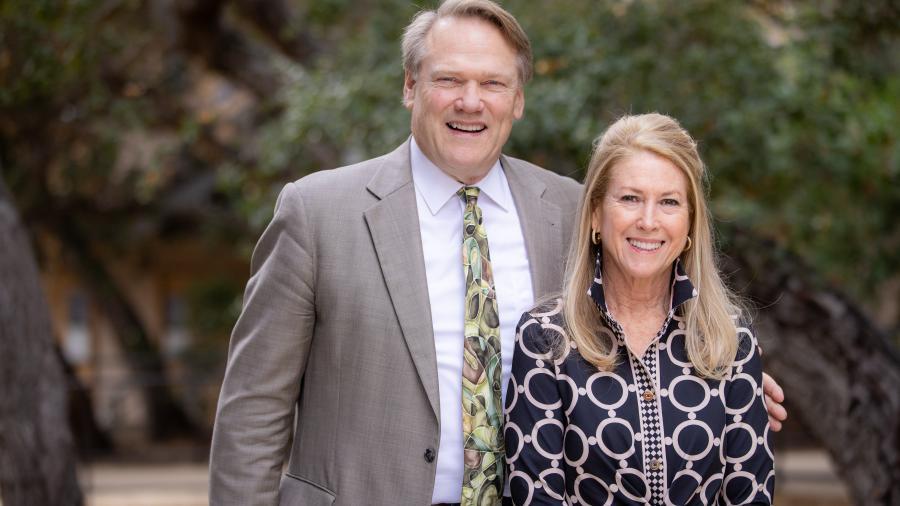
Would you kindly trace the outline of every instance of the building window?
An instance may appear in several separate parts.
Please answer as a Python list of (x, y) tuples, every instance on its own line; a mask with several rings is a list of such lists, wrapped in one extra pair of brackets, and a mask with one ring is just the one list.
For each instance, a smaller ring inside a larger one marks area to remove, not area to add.
[(75, 291), (69, 295), (67, 302), (67, 316), (68, 322), (63, 344), (63, 354), (69, 363), (76, 366), (86, 363), (91, 357), (92, 348), (91, 338), (88, 327), (88, 298), (82, 291)]
[(163, 349), (168, 356), (177, 356), (183, 353), (188, 347), (190, 343), (190, 334), (187, 327), (187, 306), (184, 298), (178, 295), (173, 295), (168, 297), (166, 304), (166, 325), (165, 336), (163, 342)]

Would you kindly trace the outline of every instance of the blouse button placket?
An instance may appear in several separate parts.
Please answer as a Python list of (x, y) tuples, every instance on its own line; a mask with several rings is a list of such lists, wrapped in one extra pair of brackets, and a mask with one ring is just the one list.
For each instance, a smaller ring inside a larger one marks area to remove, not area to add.
[(657, 351), (659, 342), (666, 332), (675, 312), (670, 310), (659, 332), (645, 352), (643, 357), (639, 357), (626, 347), (623, 327), (607, 312), (603, 312), (616, 338), (626, 351), (632, 362), (639, 401), (639, 409), (643, 438), (644, 461), (646, 465), (645, 472), (650, 490), (650, 505), (663, 505), (665, 474), (664, 464), (663, 431), (661, 417), (655, 394), (657, 374)]

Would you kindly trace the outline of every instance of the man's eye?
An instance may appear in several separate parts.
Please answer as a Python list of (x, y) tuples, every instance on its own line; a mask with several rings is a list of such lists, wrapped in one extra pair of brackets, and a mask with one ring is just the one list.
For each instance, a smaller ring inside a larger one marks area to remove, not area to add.
[(440, 84), (448, 85), (457, 83), (457, 79), (453, 77), (438, 77), (435, 81)]

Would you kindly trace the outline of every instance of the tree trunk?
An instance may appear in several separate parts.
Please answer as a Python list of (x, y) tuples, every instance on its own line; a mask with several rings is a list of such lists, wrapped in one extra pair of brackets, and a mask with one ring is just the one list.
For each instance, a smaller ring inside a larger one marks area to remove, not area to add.
[(78, 459), (83, 462), (93, 460), (98, 457), (110, 454), (114, 449), (113, 443), (106, 431), (101, 428), (94, 415), (93, 402), (89, 389), (81, 382), (72, 366), (66, 362), (58, 345), (55, 350), (64, 375), (69, 395), (68, 419), (75, 444), (75, 448)]
[(59, 505), (80, 505), (84, 501), (77, 481), (74, 449), (67, 417), (68, 396), (65, 381), (54, 347), (49, 314), (40, 283), (39, 273), (26, 235), (4, 184), (0, 178), (0, 297), (0, 380), (3, 390), (0, 400), (0, 501), (4, 506)]
[(843, 295), (815, 280), (809, 267), (771, 242), (765, 242), (742, 231), (728, 229), (729, 244), (726, 250), (735, 254), (726, 263), (726, 272), (735, 272), (731, 284), (748, 295), (759, 310), (755, 324), (764, 352), (764, 367), (783, 385), (791, 410), (791, 417), (798, 419), (821, 443), (829, 452), (857, 505), (900, 505), (900, 357), (894, 344)]

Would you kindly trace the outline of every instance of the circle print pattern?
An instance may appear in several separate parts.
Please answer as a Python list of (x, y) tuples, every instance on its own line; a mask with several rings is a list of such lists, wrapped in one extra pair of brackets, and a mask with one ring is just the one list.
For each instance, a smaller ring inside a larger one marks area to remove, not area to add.
[[(673, 311), (657, 338), (642, 357), (630, 353), (620, 326), (610, 320), (598, 337), (616, 343), (617, 363), (612, 370), (599, 370), (584, 360), (566, 334), (560, 300), (523, 316), (518, 331), (507, 398), (506, 451), (510, 470), (509, 487), (515, 504), (565, 504), (590, 505), (643, 504), (771, 504), (774, 485), (773, 457), (761, 387), (761, 365), (756, 338), (745, 325), (738, 333), (740, 351), (724, 379), (708, 379), (697, 376), (687, 357), (684, 323), (674, 309), (683, 301), (673, 296)], [(602, 301), (602, 293), (592, 292), (593, 299)], [(601, 307), (605, 319), (613, 318)]]
[[(628, 386), (621, 377), (612, 373), (604, 372), (599, 372), (590, 377), (585, 385), (586, 393), (589, 399), (602, 409), (607, 410), (614, 410), (623, 405), (627, 399), (628, 390)], [(603, 383), (602, 387), (597, 389), (602, 393), (596, 393), (593, 388), (595, 382)], [(620, 389), (620, 395), (616, 395), (613, 385), (618, 385)]]

